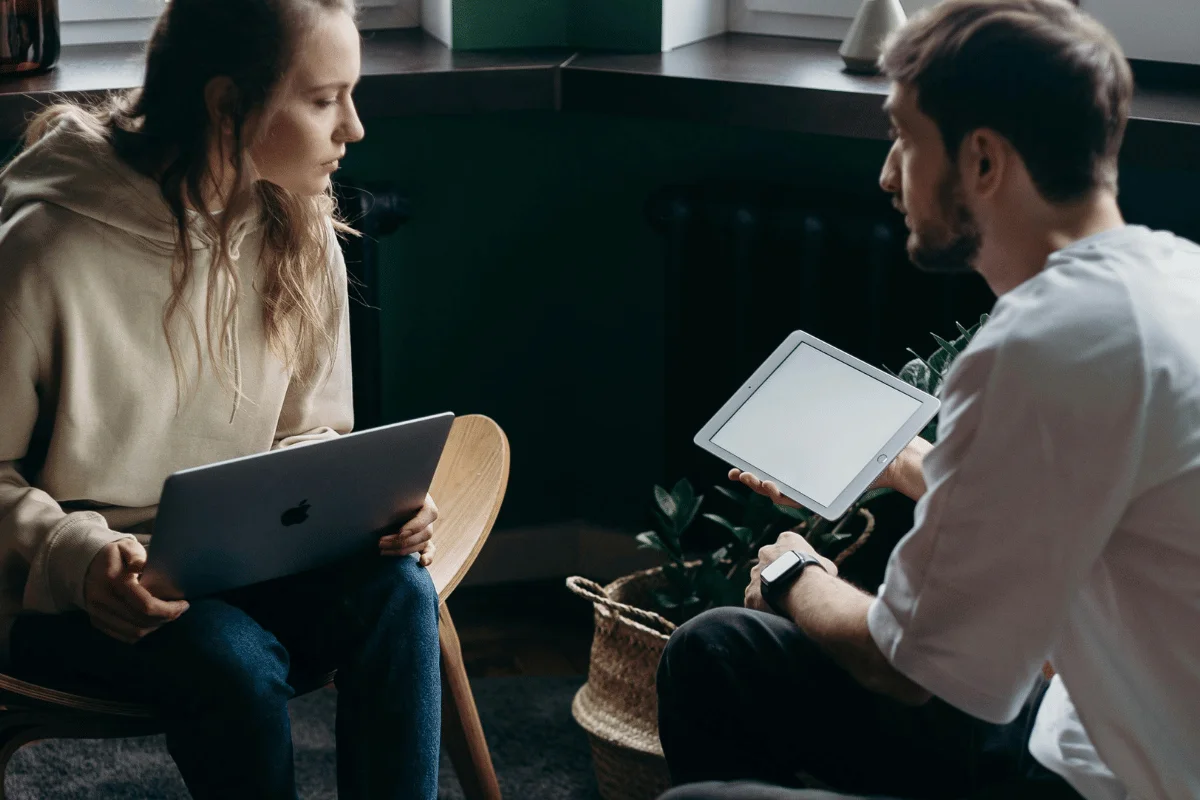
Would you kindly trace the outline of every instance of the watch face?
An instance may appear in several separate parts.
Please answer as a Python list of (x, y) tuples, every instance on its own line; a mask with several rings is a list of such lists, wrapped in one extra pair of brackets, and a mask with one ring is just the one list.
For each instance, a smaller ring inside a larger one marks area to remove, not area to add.
[(794, 565), (800, 561), (799, 555), (792, 551), (788, 551), (774, 561), (761, 571), (761, 580), (765, 583), (770, 583), (776, 581), (783, 575)]

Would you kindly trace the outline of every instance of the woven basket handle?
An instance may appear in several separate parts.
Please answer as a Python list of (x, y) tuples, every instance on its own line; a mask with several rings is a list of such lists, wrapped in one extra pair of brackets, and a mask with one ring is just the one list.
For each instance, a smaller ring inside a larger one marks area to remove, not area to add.
[(834, 560), (835, 564), (840, 567), (844, 561), (862, 547), (871, 535), (875, 526), (875, 517), (868, 509), (859, 507), (858, 514), (866, 518), (866, 523), (862, 532), (853, 543), (840, 552)]
[(648, 611), (610, 599), (604, 588), (595, 582), (579, 576), (568, 577), (566, 583), (568, 588), (577, 595), (583, 598), (605, 606), (620, 614), (644, 624), (658, 632), (669, 635), (676, 629), (675, 625), (657, 613)]

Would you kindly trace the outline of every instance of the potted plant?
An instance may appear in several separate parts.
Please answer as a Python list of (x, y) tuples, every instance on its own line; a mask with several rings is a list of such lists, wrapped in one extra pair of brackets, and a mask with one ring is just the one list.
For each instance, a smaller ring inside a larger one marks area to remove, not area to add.
[[(636, 534), (640, 546), (657, 551), (663, 558), (662, 566), (622, 577), (603, 587), (578, 576), (567, 579), (570, 590), (594, 603), (596, 625), (587, 682), (574, 698), (572, 713), (590, 737), (600, 793), (605, 800), (650, 800), (668, 789), (669, 781), (658, 738), (655, 675), (665, 642), (676, 627), (711, 607), (740, 606), (759, 547), (774, 542), (785, 529), (800, 532), (820, 553), (842, 564), (869, 539), (876, 523), (869, 506), (890, 489), (868, 491), (838, 520), (826, 520), (807, 510), (781, 506), (736, 484), (714, 486), (710, 495), (698, 495), (690, 482), (683, 478), (669, 490), (655, 485), (651, 517), (654, 529)], [(933, 395), (939, 394), (950, 366), (986, 321), (986, 314), (971, 329), (958, 325), (958, 338), (948, 341), (934, 334), (938, 349), (927, 358), (917, 354), (896, 374), (900, 379)], [(920, 434), (930, 441), (936, 441), (936, 418)]]

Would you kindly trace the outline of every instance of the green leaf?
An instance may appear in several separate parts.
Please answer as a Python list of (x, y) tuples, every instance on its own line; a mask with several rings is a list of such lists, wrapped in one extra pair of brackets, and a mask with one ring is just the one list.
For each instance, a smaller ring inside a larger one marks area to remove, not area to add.
[(895, 490), (885, 487), (868, 490), (858, 501), (858, 505), (864, 505), (880, 497), (894, 493)]
[(663, 572), (668, 581), (677, 592), (681, 592), (689, 594), (692, 592), (692, 580), (688, 570), (677, 563), (668, 563), (663, 567)]
[(933, 375), (927, 364), (923, 360), (917, 359), (907, 363), (901, 370), (898, 377), (907, 383), (917, 388), (930, 393), (932, 387)]
[(732, 529), (733, 534), (744, 546), (749, 546), (754, 537), (752, 529), (744, 526), (737, 526)]
[(973, 336), (974, 331), (966, 328), (960, 323), (956, 321), (955, 324), (957, 328), (961, 335), (962, 339), (969, 341)]
[(780, 514), (796, 522), (806, 522), (811, 516), (810, 512), (803, 509), (790, 506), (776, 504), (775, 507)]
[(961, 351), (953, 344), (947, 341), (936, 334), (931, 334), (938, 345), (943, 350), (952, 355), (955, 356), (959, 355)]
[(664, 515), (660, 509), (654, 507), (652, 514), (658, 533), (666, 540), (671, 542), (677, 544), (678, 540), (675, 529), (675, 522)]
[(745, 504), (746, 500), (744, 496), (738, 493), (733, 491), (727, 487), (714, 484), (713, 489), (732, 502), (740, 506)]
[(935, 374), (940, 378), (943, 377), (941, 372), (940, 372), (928, 361), (918, 354), (911, 348), (906, 348), (909, 353), (916, 357), (916, 359), (926, 366), (929, 370)]
[(703, 517), (726, 529), (732, 533), (736, 526), (727, 519), (720, 515), (713, 513), (705, 513)]
[(703, 502), (703, 495), (691, 499), (690, 505), (685, 504), (681, 504), (680, 509), (680, 514), (677, 518), (677, 531), (681, 534), (687, 530), (693, 522)]
[(743, 602), (743, 594), (723, 573), (708, 564), (703, 564), (698, 571), (696, 584), (699, 596), (715, 605), (726, 606), (740, 606)]
[(679, 507), (683, 508), (688, 506), (696, 497), (695, 492), (690, 482), (685, 478), (678, 481), (672, 489), (671, 494)]
[(686, 602), (686, 598), (682, 601), (669, 591), (660, 589), (654, 591), (654, 596), (657, 603), (662, 609), (673, 610), (678, 608)]
[(678, 513), (678, 506), (671, 494), (666, 491), (662, 486), (654, 485), (654, 492), (656, 503), (659, 510), (670, 520), (674, 520)]
[(675, 551), (662, 541), (658, 534), (652, 531), (640, 533), (634, 538), (639, 542), (640, 549), (653, 549), (663, 553), (673, 558), (677, 555)]

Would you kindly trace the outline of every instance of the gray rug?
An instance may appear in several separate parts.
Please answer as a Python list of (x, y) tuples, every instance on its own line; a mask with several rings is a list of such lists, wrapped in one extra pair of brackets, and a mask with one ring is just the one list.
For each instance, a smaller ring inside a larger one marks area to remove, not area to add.
[[(587, 740), (570, 716), (570, 701), (583, 678), (490, 678), (474, 681), (472, 685), (504, 796), (524, 800), (599, 800)], [(189, 796), (160, 736), (125, 740), (68, 740), (41, 742), (26, 746), (13, 757), (8, 770), (7, 787), (9, 800), (150, 800), (186, 800)], [(334, 719), (336, 695), (332, 689), (324, 689), (291, 702), (295, 746), (297, 782), (302, 799), (321, 800), (336, 798)], [(448, 759), (442, 754), (439, 800), (461, 800), (463, 794)]]

